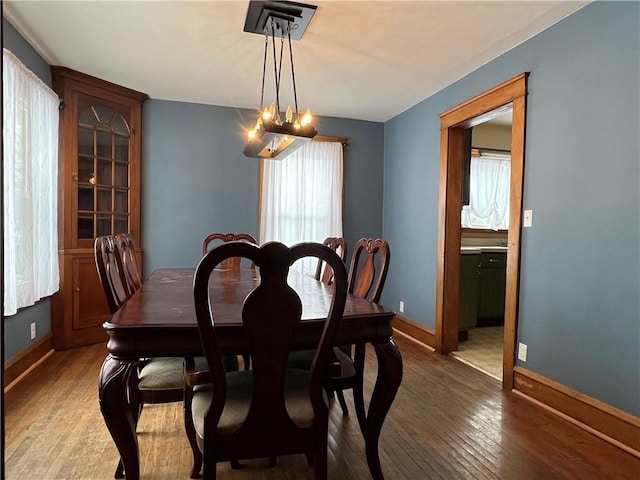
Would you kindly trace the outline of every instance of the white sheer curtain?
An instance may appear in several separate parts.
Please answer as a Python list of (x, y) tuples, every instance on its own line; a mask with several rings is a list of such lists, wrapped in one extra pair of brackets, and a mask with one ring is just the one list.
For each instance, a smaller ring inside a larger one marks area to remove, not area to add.
[(510, 155), (484, 154), (478, 157), (472, 157), (470, 167), (470, 188), (469, 205), (464, 206), (462, 212), (462, 226), (467, 228), (508, 229), (509, 219), (510, 173)]
[[(289, 246), (302, 241), (314, 241), (321, 242), (328, 236), (342, 237), (343, 162), (343, 149), (341, 143), (312, 141), (282, 160), (263, 159), (260, 230), (260, 243), (276, 240)], [(315, 274), (315, 262), (303, 262), (303, 266), (297, 263), (296, 268), (301, 269), (304, 273)]]
[(57, 223), (57, 208), (59, 97), (32, 72), (25, 67), (10, 51), (3, 49), (3, 141), (4, 259), (4, 316), (16, 314), (17, 309), (34, 304), (37, 300), (55, 293), (59, 287)]

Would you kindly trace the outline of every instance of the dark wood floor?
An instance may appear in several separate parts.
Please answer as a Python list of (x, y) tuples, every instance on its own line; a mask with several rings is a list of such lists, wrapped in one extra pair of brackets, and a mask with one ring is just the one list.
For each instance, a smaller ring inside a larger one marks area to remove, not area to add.
[[(406, 339), (397, 338), (404, 361), (404, 380), (383, 429), (380, 445), (382, 467), (387, 480), (456, 479), (494, 479), (517, 480), (589, 479), (640, 480), (640, 460), (501, 388), (499, 382), (453, 359), (437, 355)], [(106, 352), (104, 345), (53, 353), (42, 365), (5, 395), (5, 478), (10, 480), (37, 479), (110, 479), (119, 456), (99, 413), (97, 394), (98, 373)], [(183, 430), (181, 405), (145, 406), (138, 429), (142, 479), (166, 480), (189, 479), (190, 451)], [(329, 455), (329, 477), (340, 480), (357, 480), (369, 478), (361, 435), (353, 418), (343, 419), (338, 405), (333, 405), (330, 422)], [(219, 478), (227, 480), (311, 479), (312, 475), (303, 456), (280, 457), (276, 468), (268, 468), (266, 461), (251, 462), (246, 469), (232, 471), (227, 464), (219, 465)], [(375, 372), (374, 354), (367, 355), (367, 384), (370, 392)]]

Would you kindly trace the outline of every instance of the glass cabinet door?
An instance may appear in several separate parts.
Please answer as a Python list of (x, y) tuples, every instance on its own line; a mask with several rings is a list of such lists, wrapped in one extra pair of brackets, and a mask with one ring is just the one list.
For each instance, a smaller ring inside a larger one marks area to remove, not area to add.
[(130, 128), (125, 118), (111, 107), (103, 105), (92, 105), (83, 109), (79, 114), (77, 141), (77, 240), (91, 240), (98, 236), (130, 232)]

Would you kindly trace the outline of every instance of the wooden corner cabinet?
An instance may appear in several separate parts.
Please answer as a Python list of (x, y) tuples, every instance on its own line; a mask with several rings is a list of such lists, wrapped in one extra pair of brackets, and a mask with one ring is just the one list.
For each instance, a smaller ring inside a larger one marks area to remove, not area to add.
[(140, 214), (141, 135), (142, 104), (149, 96), (64, 67), (52, 66), (53, 89), (61, 97), (59, 152), (59, 226), (60, 291), (54, 295), (52, 302), (52, 331), (54, 348), (60, 350), (106, 341), (107, 337), (101, 324), (110, 317), (108, 308), (95, 266), (93, 244), (97, 236), (129, 232), (141, 259)]

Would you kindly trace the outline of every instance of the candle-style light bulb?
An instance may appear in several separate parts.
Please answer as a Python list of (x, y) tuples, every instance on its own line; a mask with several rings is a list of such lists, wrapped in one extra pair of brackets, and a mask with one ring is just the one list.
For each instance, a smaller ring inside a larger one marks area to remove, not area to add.
[(276, 108), (274, 103), (272, 103), (269, 108), (269, 113), (270, 117), (268, 118), (275, 118), (276, 112)]
[(289, 105), (286, 110), (285, 117), (287, 123), (291, 123), (293, 118), (293, 111), (291, 106)]
[(303, 126), (305, 126), (310, 124), (313, 118), (310, 109), (307, 109), (303, 116), (302, 115), (301, 124)]

